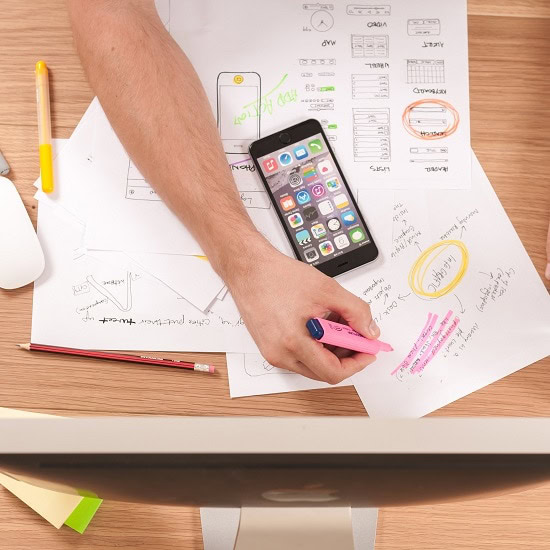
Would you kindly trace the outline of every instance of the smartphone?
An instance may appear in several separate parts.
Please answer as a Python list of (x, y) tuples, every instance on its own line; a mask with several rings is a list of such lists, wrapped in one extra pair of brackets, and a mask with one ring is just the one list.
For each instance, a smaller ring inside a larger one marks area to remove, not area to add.
[(311, 119), (256, 141), (250, 145), (249, 151), (274, 206), (286, 234), (298, 259), (315, 267), (327, 275), (334, 277), (373, 261), (378, 255), (378, 250), (320, 124), (317, 120)]
[(260, 138), (261, 100), (261, 84), (260, 75), (255, 72), (220, 72), (217, 78), (217, 122), (218, 128), (225, 152), (231, 154), (247, 154), (250, 143)]

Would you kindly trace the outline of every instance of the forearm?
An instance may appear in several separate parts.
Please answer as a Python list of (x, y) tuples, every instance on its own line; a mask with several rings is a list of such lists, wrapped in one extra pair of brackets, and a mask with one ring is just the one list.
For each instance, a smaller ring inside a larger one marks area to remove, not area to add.
[(209, 102), (191, 63), (163, 27), (158, 17), (152, 0), (128, 0), (124, 2), (109, 0), (68, 0), (69, 9), (76, 45), (88, 78), (120, 140), (144, 176), (193, 234), (217, 271), (227, 280), (235, 273), (246, 268), (248, 255), (242, 254), (242, 242), (246, 240), (248, 249), (264, 250), (270, 246), (256, 230), (241, 202), (223, 151)]

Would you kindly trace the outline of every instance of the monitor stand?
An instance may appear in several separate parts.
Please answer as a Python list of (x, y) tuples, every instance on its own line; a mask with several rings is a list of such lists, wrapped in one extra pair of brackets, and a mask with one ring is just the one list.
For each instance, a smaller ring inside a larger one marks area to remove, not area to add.
[(328, 507), (304, 508), (281, 507), (273, 508), (244, 508), (201, 508), (201, 519), (203, 534), (204, 550), (256, 550), (260, 548), (264, 550), (293, 550), (298, 548), (302, 550), (321, 550), (338, 548), (340, 550), (374, 550), (377, 518), (377, 508), (365, 508)]

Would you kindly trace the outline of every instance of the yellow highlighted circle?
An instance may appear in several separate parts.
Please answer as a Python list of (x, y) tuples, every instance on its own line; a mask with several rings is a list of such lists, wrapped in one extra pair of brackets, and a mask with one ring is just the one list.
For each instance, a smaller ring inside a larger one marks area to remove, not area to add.
[[(410, 270), (408, 280), (411, 290), (417, 295), (421, 297), (436, 298), (440, 297), (450, 292), (460, 283), (466, 272), (469, 261), (469, 254), (465, 245), (462, 241), (454, 240), (445, 240), (434, 244), (423, 251)], [(432, 263), (442, 254), (451, 247), (456, 247), (460, 252), (461, 257), (459, 261), (459, 267), (457, 272), (453, 279), (445, 286), (432, 292), (425, 289), (424, 284), (424, 280)]]
[(235, 75), (233, 79), (234, 83), (236, 84), (240, 84), (244, 81), (244, 77), (241, 75)]

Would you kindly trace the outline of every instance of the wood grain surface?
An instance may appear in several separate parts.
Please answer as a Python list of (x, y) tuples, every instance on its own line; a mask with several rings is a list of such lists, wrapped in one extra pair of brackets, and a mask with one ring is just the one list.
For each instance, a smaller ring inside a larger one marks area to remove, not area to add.
[[(541, 276), (545, 265), (545, 240), (550, 214), (550, 138), (550, 3), (546, 0), (471, 0), (469, 5), (472, 144)], [(0, 406), (65, 415), (122, 414), (189, 415), (356, 415), (366, 414), (352, 387), (230, 400), (224, 359), (222, 355), (192, 354), (215, 364), (221, 374), (211, 377), (134, 365), (24, 353), (16, 349), (14, 344), (30, 340), (32, 289), (32, 285), (16, 291), (0, 291)], [(32, 184), (38, 175), (34, 64), (41, 57), (51, 69), (53, 137), (69, 137), (93, 96), (75, 51), (63, 0), (35, 1), (0, 0), (0, 148), (12, 167), (11, 175), (34, 222), (37, 214)], [(380, 516), (376, 550), (433, 549), (543, 549), (550, 547), (550, 486), (515, 495), (458, 504), (382, 510)], [(198, 510), (105, 502), (84, 537), (64, 527), (58, 532), (4, 490), (0, 490), (0, 547), (8, 550), (101, 548), (202, 549)], [(437, 411), (434, 415), (462, 416), (471, 415), (550, 416), (550, 359), (546, 359)]]

